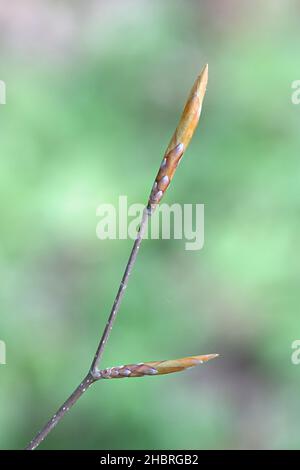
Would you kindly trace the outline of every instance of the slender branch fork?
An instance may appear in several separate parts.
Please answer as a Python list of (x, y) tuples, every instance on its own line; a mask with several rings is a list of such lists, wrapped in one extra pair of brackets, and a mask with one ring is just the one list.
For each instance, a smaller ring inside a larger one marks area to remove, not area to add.
[(142, 241), (148, 218), (150, 212), (146, 209), (143, 214), (142, 221), (136, 238), (126, 267), (108, 320), (106, 325), (89, 372), (85, 378), (42, 429), (29, 444), (26, 448), (28, 450), (33, 450), (40, 444), (70, 409), (94, 382), (102, 378), (97, 368), (105, 347), (105, 345), (112, 329), (113, 324), (125, 292), (128, 280), (133, 267)]
[(208, 76), (208, 66), (206, 65), (194, 83), (177, 128), (173, 135), (165, 154), (149, 197), (148, 203), (143, 212), (141, 223), (120, 284), (109, 316), (94, 357), (88, 374), (52, 417), (30, 442), (25, 450), (35, 450), (92, 384), (101, 379), (129, 377), (137, 377), (145, 375), (165, 374), (182, 370), (200, 364), (216, 357), (216, 353), (204, 356), (195, 356), (178, 360), (143, 363), (117, 367), (101, 370), (98, 367), (122, 301), (129, 278), (136, 260), (149, 218), (159, 203), (171, 181), (178, 165), (191, 139), (199, 120), (203, 99), (205, 94)]

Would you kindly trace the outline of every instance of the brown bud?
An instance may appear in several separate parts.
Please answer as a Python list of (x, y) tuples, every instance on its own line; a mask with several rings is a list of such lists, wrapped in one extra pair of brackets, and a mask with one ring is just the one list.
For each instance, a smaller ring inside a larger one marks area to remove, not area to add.
[(185, 106), (177, 128), (173, 135), (166, 151), (160, 168), (155, 180), (148, 202), (148, 207), (154, 210), (159, 203), (163, 195), (170, 183), (173, 177), (177, 167), (190, 141), (197, 126), (200, 117), (203, 99), (205, 94), (208, 78), (208, 65), (206, 65), (197, 78), (193, 86)]
[(162, 375), (181, 371), (204, 363), (219, 356), (216, 354), (207, 354), (209, 355), (193, 356), (174, 360), (156, 361), (136, 364), (132, 364), (104, 369), (99, 372), (99, 377), (105, 379), (132, 377), (139, 377), (149, 375)]

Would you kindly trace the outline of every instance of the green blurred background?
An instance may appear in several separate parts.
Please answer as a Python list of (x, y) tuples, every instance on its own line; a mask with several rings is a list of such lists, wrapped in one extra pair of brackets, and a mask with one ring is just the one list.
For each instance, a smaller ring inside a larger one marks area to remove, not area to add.
[(103, 366), (218, 352), (221, 358), (193, 371), (163, 377), (102, 382), (92, 387), (43, 444), (40, 449), (163, 449), (300, 448), (299, 368), (291, 363), (291, 343), (300, 337), (299, 298), (300, 266), (296, 248), (299, 237), (300, 138), (299, 133), (300, 106), (291, 104), (292, 82), (300, 77), (299, 32), (299, 1), (144, 1), (65, 1), (13, 0), (0, 4), (1, 78), (7, 85), (7, 104), (0, 107), (1, 304), (0, 337), (7, 344), (7, 365), (0, 365), (0, 448), (23, 448), (86, 373), (109, 311), (133, 241), (96, 239), (96, 208), (102, 203), (117, 203), (119, 195), (128, 195), (129, 203), (146, 201), (161, 158), (177, 121), (189, 89), (202, 66), (209, 62), (209, 83), (200, 126), (163, 202), (205, 203), (205, 247), (200, 251), (185, 251), (184, 240), (145, 240), (120, 312), (104, 356)]

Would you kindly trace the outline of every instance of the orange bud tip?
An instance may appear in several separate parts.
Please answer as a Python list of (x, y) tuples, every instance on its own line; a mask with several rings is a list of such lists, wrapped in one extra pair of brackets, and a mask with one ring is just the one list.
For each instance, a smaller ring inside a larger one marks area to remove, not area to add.
[(195, 82), (192, 92), (196, 94), (200, 99), (201, 105), (205, 94), (208, 80), (208, 64), (206, 64), (198, 76)]
[(219, 358), (219, 354), (209, 354), (203, 357), (207, 358), (205, 359), (206, 361), (217, 358), (218, 356)]

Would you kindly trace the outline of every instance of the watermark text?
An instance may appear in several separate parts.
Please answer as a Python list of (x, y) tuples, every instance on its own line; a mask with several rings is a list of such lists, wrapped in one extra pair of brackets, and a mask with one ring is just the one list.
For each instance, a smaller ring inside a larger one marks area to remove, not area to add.
[(6, 345), (4, 341), (0, 340), (0, 364), (2, 365), (6, 364)]
[(4, 81), (0, 80), (0, 105), (2, 105), (6, 104), (6, 85)]
[[(203, 248), (204, 242), (204, 204), (177, 204), (169, 205), (162, 202), (156, 209), (149, 219), (147, 229), (144, 238), (159, 239), (170, 239), (185, 240), (185, 250), (199, 250)], [(96, 215), (100, 218), (96, 228), (96, 235), (100, 240), (109, 239), (135, 239), (139, 226), (144, 208), (144, 204), (132, 204), (128, 206), (127, 196), (120, 196), (117, 209), (113, 204), (103, 204), (99, 205), (96, 211)]]
[(298, 105), (300, 104), (300, 80), (294, 80), (291, 85), (291, 88), (294, 89), (291, 96), (291, 100), (293, 104)]

